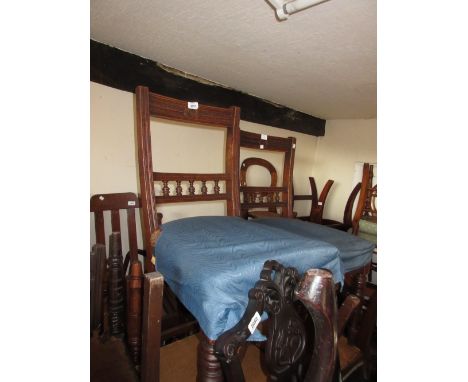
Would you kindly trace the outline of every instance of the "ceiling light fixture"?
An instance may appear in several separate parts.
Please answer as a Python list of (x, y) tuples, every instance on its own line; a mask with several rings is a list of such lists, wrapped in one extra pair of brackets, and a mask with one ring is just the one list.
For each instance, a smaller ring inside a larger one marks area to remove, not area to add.
[(288, 16), (292, 14), (313, 6), (317, 5), (324, 2), (328, 1), (330, 0), (292, 0), (294, 1), (286, 0), (266, 0), (275, 10), (277, 17), (280, 21), (287, 20)]

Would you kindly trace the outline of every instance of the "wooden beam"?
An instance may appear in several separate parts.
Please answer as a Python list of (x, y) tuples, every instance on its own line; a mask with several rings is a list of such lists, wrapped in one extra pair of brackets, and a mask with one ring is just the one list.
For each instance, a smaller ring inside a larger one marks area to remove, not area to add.
[(150, 91), (163, 95), (189, 101), (196, 101), (206, 104), (220, 107), (239, 106), (241, 110), (241, 119), (252, 122), (271, 126), (316, 136), (323, 136), (325, 132), (325, 120), (291, 109), (233, 89), (209, 83), (202, 79), (198, 80), (193, 76), (188, 78), (176, 70), (164, 67), (158, 63), (98, 42), (90, 40), (90, 77), (91, 81), (122, 90), (131, 92), (135, 91), (136, 86), (141, 85), (149, 87)]

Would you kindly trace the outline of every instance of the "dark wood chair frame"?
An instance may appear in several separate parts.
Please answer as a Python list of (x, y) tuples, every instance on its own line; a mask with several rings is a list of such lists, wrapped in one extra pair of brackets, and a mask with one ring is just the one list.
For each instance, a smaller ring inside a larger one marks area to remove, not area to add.
[[(142, 307), (143, 289), (143, 278), (142, 265), (137, 255), (141, 255), (146, 259), (146, 251), (138, 249), (136, 229), (135, 210), (140, 208), (140, 201), (135, 193), (110, 193), (93, 195), (90, 201), (91, 211), (95, 216), (95, 223), (96, 243), (93, 249), (99, 256), (103, 251), (105, 264), (106, 258), (104, 211), (109, 211), (111, 216), (111, 234), (109, 242), (109, 271), (105, 265), (104, 275), (96, 272), (96, 282), (100, 281), (103, 288), (98, 288), (92, 307), (95, 312), (93, 320), (94, 327), (100, 326), (100, 330), (107, 332), (102, 334), (105, 338), (110, 330), (105, 330), (104, 326), (109, 327), (109, 314), (106, 309), (116, 310), (122, 312), (126, 308), (125, 318), (119, 314), (115, 314), (111, 321), (111, 333), (117, 335), (124, 331), (127, 341), (128, 351), (134, 364), (140, 366)], [(194, 318), (185, 308), (165, 283), (164, 292), (161, 331), (160, 335), (162, 343), (186, 334), (198, 331), (198, 324)], [(121, 246), (120, 212), (126, 209), (129, 244), (129, 250), (123, 261), (118, 251)], [(157, 218), (160, 225), (162, 215), (158, 213)], [(110, 294), (115, 297), (110, 300)], [(129, 270), (125, 282), (125, 275)], [(108, 289), (108, 285), (113, 287)]]
[(352, 221), (353, 217), (352, 213), (354, 204), (357, 196), (359, 193), (361, 186), (361, 182), (359, 182), (353, 189), (350, 194), (346, 203), (343, 216), (343, 221), (341, 222), (335, 220), (329, 219), (322, 219), (321, 224), (346, 232), (352, 227)]
[[(359, 234), (359, 220), (364, 219), (377, 223), (377, 210), (376, 206), (377, 190), (377, 184), (373, 185), (374, 172), (373, 166), (368, 163), (364, 163), (362, 180), (360, 190), (360, 195), (352, 223), (352, 232), (355, 236)], [(371, 270), (377, 272), (377, 263), (374, 261), (371, 262)], [(369, 278), (371, 278), (371, 274), (369, 272)]]
[[(294, 137), (285, 138), (248, 132), (240, 130), (240, 147), (267, 151), (284, 152), (284, 157), (282, 187), (276, 187), (277, 177), (276, 168), (269, 162), (260, 158), (249, 158), (244, 161), (240, 169), (241, 184), (239, 193), (243, 194), (243, 201), (241, 204), (241, 208), (243, 216), (247, 215), (249, 210), (255, 208), (267, 208), (270, 213), (277, 213), (277, 209), (281, 208), (281, 217), (293, 218), (293, 175), (296, 141)], [(250, 165), (257, 165), (262, 166), (268, 169), (271, 175), (271, 187), (266, 187), (246, 186), (246, 171)]]
[(353, 219), (352, 226), (353, 224), (353, 234), (358, 234), (359, 230), (359, 220), (364, 217), (372, 221), (376, 221), (377, 217), (377, 211), (374, 200), (377, 195), (377, 185), (372, 186), (373, 178), (373, 166), (368, 163), (364, 163), (363, 168), (363, 173), (358, 202)]
[[(107, 305), (104, 301), (103, 315), (100, 319), (103, 331), (107, 332), (107, 321), (110, 321), (110, 334), (119, 335), (125, 331), (130, 356), (135, 364), (139, 364), (141, 347), (142, 291), (143, 274), (141, 263), (138, 258), (138, 254), (145, 255), (144, 251), (137, 249), (137, 236), (135, 214), (135, 209), (139, 208), (138, 196), (133, 193), (114, 193), (112, 194), (101, 194), (93, 195), (90, 200), (90, 211), (94, 214), (96, 241), (96, 245), (103, 249), (105, 255), (106, 237), (104, 219), (104, 211), (110, 211), (112, 233), (109, 240), (109, 250), (108, 267), (104, 281), (104, 293), (109, 300)], [(129, 245), (129, 251), (126, 256), (124, 264), (121, 252), (121, 237), (120, 210), (126, 210)], [(126, 281), (125, 274), (129, 264), (130, 268)], [(107, 307), (110, 312), (108, 318), (106, 311)], [(125, 306), (127, 310), (125, 315)]]
[[(155, 266), (153, 253), (156, 241), (160, 233), (155, 204), (182, 202), (225, 200), (227, 204), (227, 216), (240, 216), (239, 190), (238, 186), (239, 180), (239, 127), (240, 109), (236, 107), (223, 108), (197, 104), (197, 109), (189, 108), (188, 102), (167, 97), (155, 93), (151, 93), (147, 87), (140, 86), (136, 87), (137, 142), (143, 228), (146, 252), (151, 255), (146, 257), (145, 272), (155, 271)], [(151, 143), (150, 122), (150, 117), (156, 117), (181, 122), (212, 126), (226, 129), (225, 172), (220, 174), (166, 173), (153, 171)], [(158, 197), (155, 193), (154, 182), (162, 182), (163, 195)], [(170, 195), (168, 184), (171, 180), (177, 183), (176, 195)], [(208, 195), (206, 181), (214, 181), (213, 193)], [(181, 182), (189, 182), (188, 194), (183, 196)], [(201, 182), (201, 194), (195, 194), (194, 182)], [(225, 193), (220, 193), (219, 181), (225, 181)]]
[[(269, 171), (271, 179), (270, 187), (277, 187), (277, 178), (278, 178), (276, 170), (272, 164), (266, 160), (261, 158), (251, 157), (246, 159), (241, 163), (240, 170), (240, 183), (241, 187), (247, 187), (247, 171), (250, 166), (259, 166), (263, 167)], [(274, 201), (275, 196), (270, 193), (263, 193), (244, 191), (242, 196), (245, 198), (245, 202), (249, 202), (251, 203), (255, 202), (257, 198), (261, 201), (265, 201), (265, 197), (269, 201)], [(279, 216), (277, 208), (278, 207), (272, 206), (268, 207), (268, 211), (267, 215)], [(249, 213), (248, 209), (243, 208), (243, 203), (241, 203), (241, 215), (245, 218), (249, 217)], [(255, 216), (250, 215), (251, 218)]]
[(322, 219), (326, 201), (330, 190), (334, 182), (334, 180), (329, 179), (324, 186), (319, 197), (314, 177), (309, 177), (310, 186), (311, 190), (311, 195), (294, 195), (294, 200), (311, 200), (311, 208), (309, 216), (297, 217), (302, 220), (313, 222), (318, 224), (322, 224)]
[[(215, 345), (215, 353), (221, 361), (226, 382), (244, 382), (244, 377), (239, 356), (241, 346), (246, 346), (246, 340), (250, 336), (252, 320), (266, 312), (269, 318), (266, 332), (267, 340), (264, 346), (265, 366), (272, 381), (297, 381), (330, 382), (334, 376), (337, 351), (337, 317), (335, 295), (335, 287), (331, 273), (326, 270), (316, 269), (310, 270), (300, 279), (296, 268), (286, 268), (275, 261), (266, 261), (260, 275), (260, 279), (249, 292), (249, 302), (245, 312), (239, 323), (219, 337)], [(313, 321), (313, 335), (307, 325), (307, 313)], [(296, 302), (301, 302), (302, 306), (297, 306)], [(320, 347), (313, 345), (319, 343)]]

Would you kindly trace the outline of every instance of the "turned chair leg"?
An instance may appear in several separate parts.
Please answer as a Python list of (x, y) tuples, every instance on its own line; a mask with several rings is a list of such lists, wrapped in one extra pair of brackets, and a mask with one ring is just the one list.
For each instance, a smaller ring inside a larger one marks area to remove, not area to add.
[(197, 382), (223, 382), (224, 380), (221, 364), (214, 352), (214, 345), (215, 341), (208, 339), (202, 332), (200, 342), (198, 346), (197, 353)]

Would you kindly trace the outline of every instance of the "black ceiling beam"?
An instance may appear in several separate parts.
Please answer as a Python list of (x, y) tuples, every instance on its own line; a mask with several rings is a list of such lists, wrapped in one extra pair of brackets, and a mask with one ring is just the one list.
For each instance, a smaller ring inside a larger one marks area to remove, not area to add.
[(323, 136), (325, 132), (325, 120), (285, 107), (239, 91), (221, 86), (203, 83), (163, 69), (157, 62), (137, 56), (95, 41), (91, 39), (90, 52), (90, 73), (91, 81), (122, 90), (131, 92), (135, 91), (136, 86), (141, 85), (147, 86), (152, 91), (170, 97), (222, 107), (237, 106), (241, 107), (241, 119), (252, 122), (271, 126), (316, 136)]

